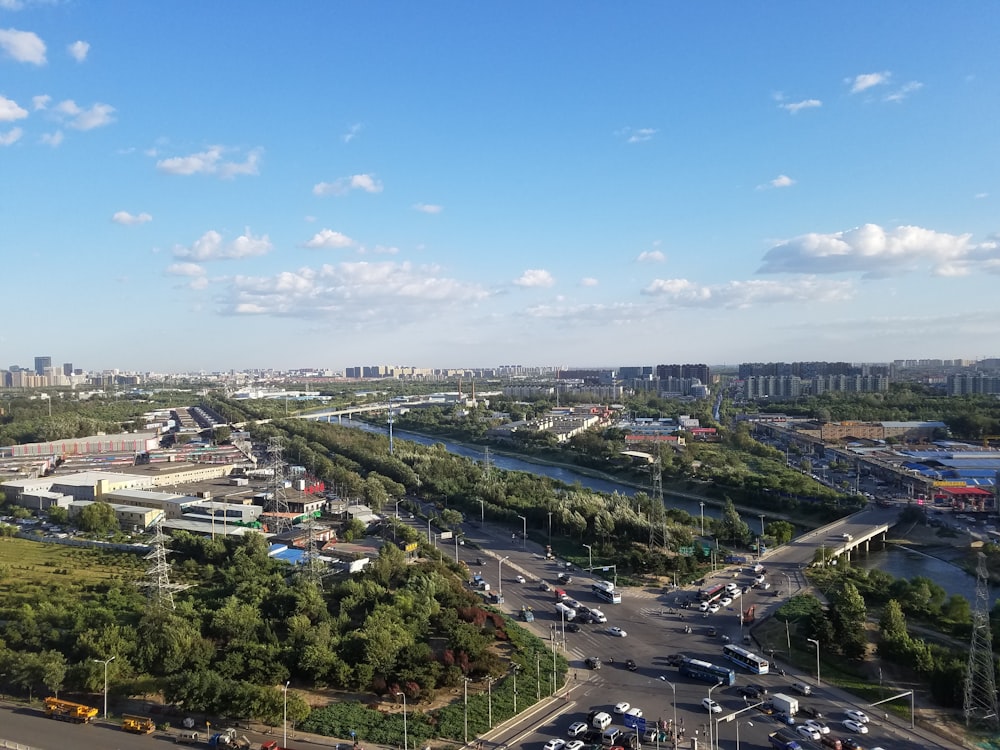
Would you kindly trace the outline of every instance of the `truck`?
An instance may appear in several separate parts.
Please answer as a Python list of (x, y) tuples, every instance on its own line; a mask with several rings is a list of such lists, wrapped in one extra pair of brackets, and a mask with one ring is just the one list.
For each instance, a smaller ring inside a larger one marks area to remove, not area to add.
[(783, 732), (780, 731), (769, 734), (770, 745), (777, 750), (801, 750), (801, 746), (794, 738)]
[(238, 736), (236, 730), (232, 728), (228, 728), (215, 733), (209, 738), (208, 743), (211, 747), (239, 748), (241, 750), (249, 750), (252, 744), (248, 738), (244, 736)]
[(99, 713), (97, 708), (52, 697), (47, 697), (44, 702), (44, 708), (47, 716), (53, 719), (75, 723), (90, 723)]
[(173, 740), (175, 744), (192, 744), (196, 745), (201, 743), (202, 734), (199, 731), (191, 729), (185, 729), (174, 735)]
[(150, 718), (125, 714), (122, 718), (122, 722), (121, 729), (125, 731), (140, 734), (151, 734), (155, 729), (155, 724)]
[(798, 713), (799, 709), (799, 703), (797, 698), (783, 693), (776, 693), (771, 696), (771, 703), (775, 711), (780, 711), (791, 717)]
[(561, 602), (557, 602), (555, 606), (556, 613), (562, 617), (568, 622), (576, 617), (577, 611)]
[(521, 619), (526, 622), (534, 622), (534, 614), (532, 608), (526, 606), (522, 606), (520, 612)]

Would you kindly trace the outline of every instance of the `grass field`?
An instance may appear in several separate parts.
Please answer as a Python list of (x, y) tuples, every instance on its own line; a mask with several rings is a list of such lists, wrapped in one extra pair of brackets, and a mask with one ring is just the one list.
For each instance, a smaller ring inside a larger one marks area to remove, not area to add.
[(1, 538), (0, 543), (0, 569), (6, 573), (8, 582), (51, 585), (60, 584), (90, 585), (116, 579), (130, 580), (141, 574), (143, 567), (141, 556), (124, 553), (114, 553), (12, 538)]

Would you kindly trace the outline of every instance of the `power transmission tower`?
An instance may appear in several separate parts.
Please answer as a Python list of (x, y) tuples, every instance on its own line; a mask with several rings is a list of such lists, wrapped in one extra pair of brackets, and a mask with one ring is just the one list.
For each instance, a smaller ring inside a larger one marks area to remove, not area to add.
[(275, 534), (281, 534), (290, 530), (293, 525), (285, 491), (285, 481), (286, 467), (283, 457), (283, 437), (269, 437), (267, 450), (269, 461), (269, 467), (272, 472), (270, 476), (268, 498), (264, 511), (274, 518), (271, 525)]
[(303, 576), (317, 587), (321, 587), (324, 574), (323, 564), (319, 558), (318, 542), (316, 535), (315, 518), (310, 514), (306, 523), (306, 545), (301, 572)]
[(985, 556), (982, 552), (978, 553), (976, 600), (972, 615), (972, 635), (965, 682), (964, 701), (964, 712), (967, 725), (974, 719), (996, 729), (1000, 723), (992, 646), (992, 637), (989, 618), (990, 610), (989, 588)]
[(168, 550), (166, 545), (168, 540), (162, 529), (162, 515), (155, 525), (155, 531), (151, 543), (151, 551), (143, 558), (153, 562), (147, 570), (147, 580), (139, 585), (148, 589), (148, 595), (152, 610), (174, 610), (173, 592), (188, 589), (190, 585), (171, 583), (169, 577), (170, 566), (167, 557)]
[[(650, 466), (651, 476), (651, 502), (661, 509), (663, 508), (662, 472), (661, 456), (658, 451)], [(652, 549), (654, 542), (654, 517), (651, 509), (649, 521), (650, 533), (649, 547)], [(666, 546), (666, 539), (664, 534), (663, 546)]]

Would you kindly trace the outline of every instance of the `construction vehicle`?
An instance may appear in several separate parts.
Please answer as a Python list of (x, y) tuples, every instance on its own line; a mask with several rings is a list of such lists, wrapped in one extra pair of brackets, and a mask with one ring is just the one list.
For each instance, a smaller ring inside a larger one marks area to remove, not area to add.
[(533, 611), (530, 607), (522, 606), (520, 613), (521, 619), (526, 622), (532, 622), (535, 620)]
[(90, 723), (99, 713), (97, 708), (52, 697), (47, 697), (44, 702), (46, 715), (54, 719), (76, 723)]
[(238, 736), (236, 730), (232, 728), (227, 728), (212, 735), (208, 742), (211, 747), (215, 747), (238, 748), (242, 750), (248, 750), (253, 745), (248, 738), (244, 736)]
[(155, 723), (149, 718), (125, 714), (122, 718), (122, 730), (125, 731), (140, 734), (151, 734), (155, 729)]

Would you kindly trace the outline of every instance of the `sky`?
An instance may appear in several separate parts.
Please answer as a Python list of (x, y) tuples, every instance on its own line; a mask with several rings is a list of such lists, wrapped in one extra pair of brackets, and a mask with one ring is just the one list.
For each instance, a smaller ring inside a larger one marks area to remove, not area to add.
[(881, 362), (903, 358), (1000, 357), (1000, 60), (995, 41), (1000, 4), (885, 2), (341, 2), (139, 3), (126, 0), (0, 0), (0, 279), (6, 315), (0, 329), (0, 367), (30, 365), (37, 354), (84, 368), (171, 372), (257, 368), (341, 368), (371, 364), (441, 367), (535, 366), (596, 367), (691, 362), (834, 360)]

